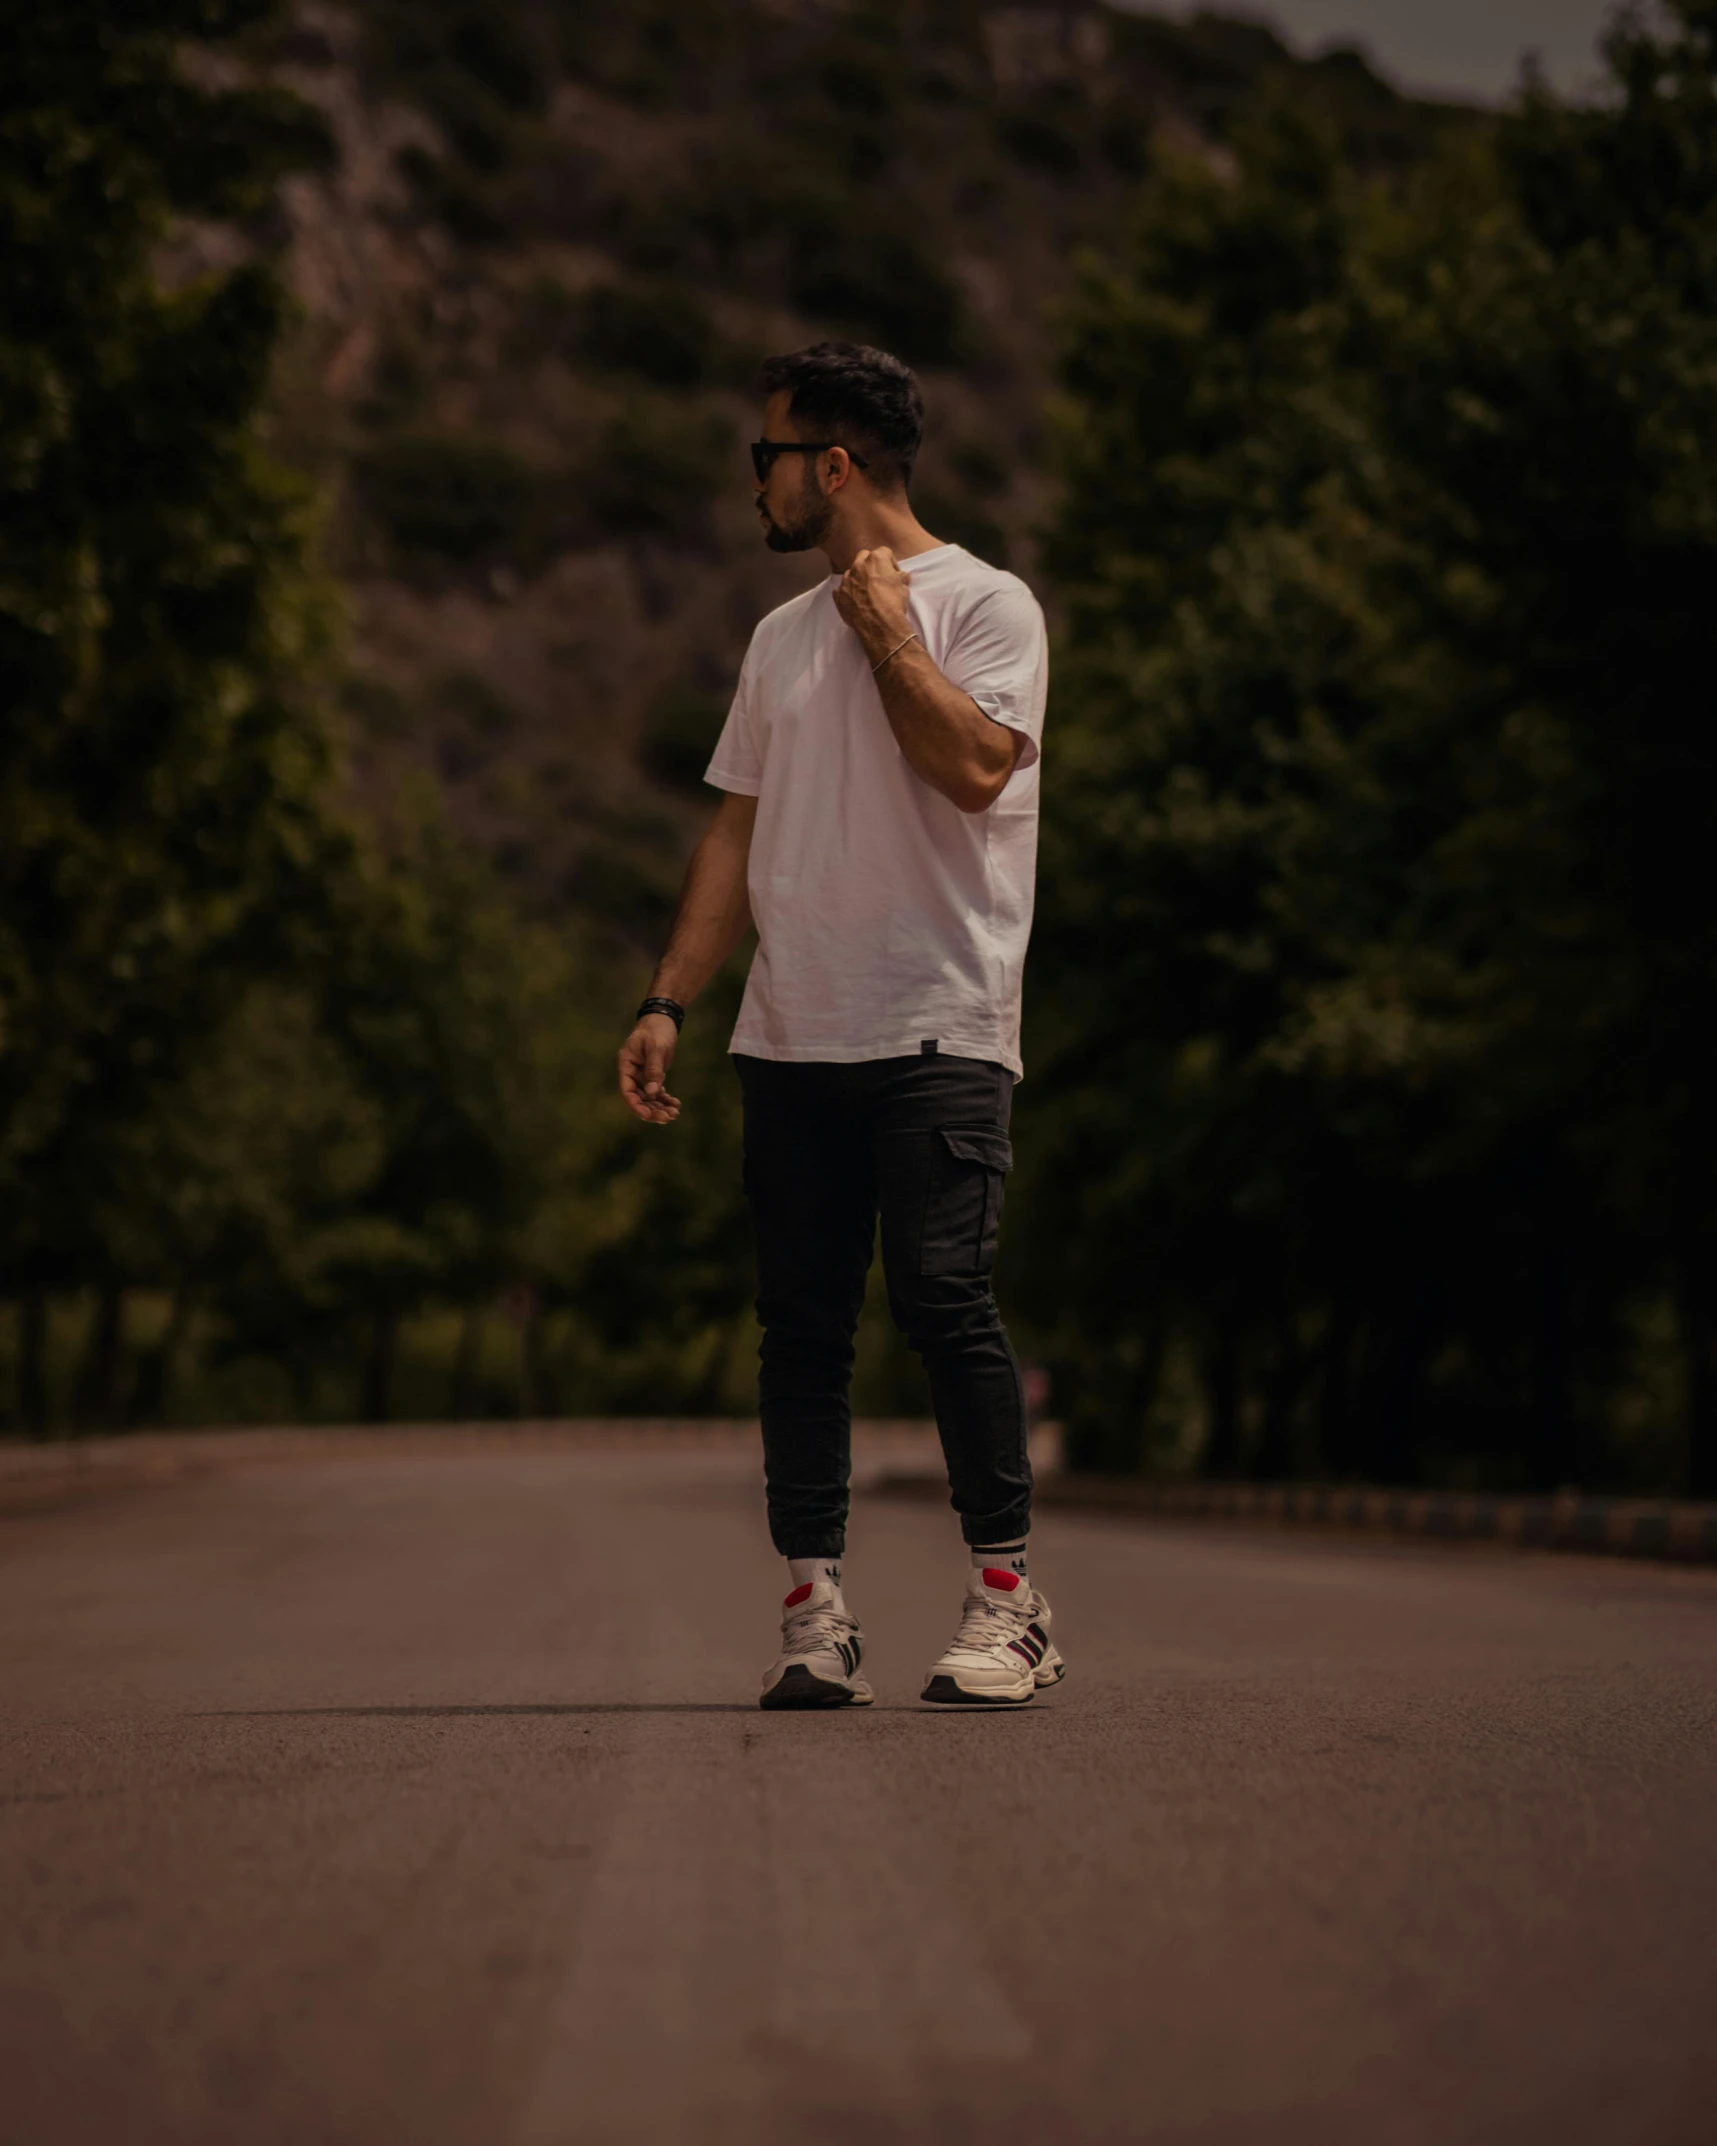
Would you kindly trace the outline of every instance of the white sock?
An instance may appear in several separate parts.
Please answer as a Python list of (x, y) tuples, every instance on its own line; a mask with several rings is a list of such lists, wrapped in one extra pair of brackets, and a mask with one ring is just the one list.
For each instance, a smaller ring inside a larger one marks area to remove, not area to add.
[(1004, 1544), (988, 1546), (969, 1545), (971, 1562), (974, 1567), (998, 1569), (1016, 1574), (1028, 1586), (1029, 1580), (1026, 1541), (1022, 1538)]
[(788, 1559), (793, 1589), (826, 1580), (839, 1591), (842, 1574), (842, 1560), (840, 1556), (827, 1557), (797, 1558)]

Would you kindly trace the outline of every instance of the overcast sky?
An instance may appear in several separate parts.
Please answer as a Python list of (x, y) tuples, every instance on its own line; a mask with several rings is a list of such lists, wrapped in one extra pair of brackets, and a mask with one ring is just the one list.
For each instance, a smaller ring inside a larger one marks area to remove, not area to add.
[[(1330, 41), (1363, 45), (1379, 68), (1404, 87), (1488, 98), (1503, 96), (1515, 85), (1523, 53), (1536, 51), (1552, 80), (1561, 88), (1577, 88), (1597, 72), (1596, 38), (1611, 9), (1611, 0), (1249, 0), (1206, 0), (1214, 12), (1249, 14), (1272, 21), (1298, 50), (1311, 51)], [(1149, 0), (1139, 0), (1141, 11), (1156, 12)], [(1175, 13), (1194, 12), (1183, 5)]]

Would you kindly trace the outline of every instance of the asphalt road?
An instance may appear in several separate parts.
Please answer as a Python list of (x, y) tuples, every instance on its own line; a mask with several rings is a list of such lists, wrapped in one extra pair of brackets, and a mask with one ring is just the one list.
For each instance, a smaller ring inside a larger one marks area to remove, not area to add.
[(1061, 1690), (1006, 1716), (920, 1708), (916, 1680), (951, 1628), (963, 1569), (950, 1517), (929, 1505), (866, 1502), (856, 1522), (847, 1591), (867, 1621), (878, 1706), (844, 1715), (762, 1715), (753, 1704), (783, 1584), (763, 1538), (750, 1456), (727, 1448), (702, 1455), (566, 1451), (373, 1454), (240, 1469), (0, 1524), (0, 2141), (22, 2146), (988, 2146), (998, 2140), (1155, 2146), (1709, 2146), (1717, 2136), (1717, 1574), (1544, 1556), (1050, 1515), (1033, 1545), (1071, 1671)]

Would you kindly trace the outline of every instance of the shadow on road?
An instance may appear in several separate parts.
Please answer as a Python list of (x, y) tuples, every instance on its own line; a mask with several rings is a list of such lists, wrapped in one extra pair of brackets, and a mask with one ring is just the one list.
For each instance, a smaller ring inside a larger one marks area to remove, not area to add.
[[(202, 1710), (185, 1717), (207, 1719), (360, 1718), (421, 1718), (486, 1716), (560, 1716), (622, 1714), (676, 1714), (759, 1713), (755, 1702), (577, 1702), (557, 1703), (338, 1706), (269, 1709)], [(812, 1709), (820, 1720), (831, 1714), (855, 1715), (900, 1711), (924, 1718), (990, 1718), (1004, 1712), (1011, 1718), (1054, 1709), (1006, 1708), (937, 1708), (886, 1703), (865, 1708)]]
[(213, 1710), (199, 1712), (190, 1718), (264, 1719), (334, 1717), (378, 1717), (421, 1718), (474, 1716), (548, 1716), (623, 1713), (695, 1713), (754, 1712), (757, 1706), (738, 1702), (716, 1703), (663, 1702), (587, 1702), (557, 1703), (334, 1706), (271, 1709)]

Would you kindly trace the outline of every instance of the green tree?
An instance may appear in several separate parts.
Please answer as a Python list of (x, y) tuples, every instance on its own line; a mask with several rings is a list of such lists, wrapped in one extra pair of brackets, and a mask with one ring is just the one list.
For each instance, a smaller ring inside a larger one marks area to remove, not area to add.
[(676, 1091), (688, 1100), (686, 1115), (663, 1137), (638, 1126), (612, 1092), (612, 1050), (605, 1050), (597, 1089), (585, 1107), (589, 1144), (581, 1151), (569, 1198), (550, 1216), (556, 1249), (539, 1270), (573, 1326), (568, 1373), (593, 1409), (657, 1413), (746, 1413), (754, 1406), (756, 1332), (750, 1309), (754, 1292), (750, 1229), (742, 1193), (740, 1100), (725, 1051), (742, 984), (742, 962), (725, 971), (691, 1013), (674, 1068)]
[[(1051, 549), (1069, 604), (1037, 970), (1039, 1084), (1036, 1287), (1055, 1308), (1064, 1387), (1088, 1459), (1131, 1459), (1154, 1398), (1190, 1381), (1204, 1466), (1545, 1482), (1676, 1473), (1705, 1489), (1717, 1464), (1708, 1237), (1714, 1147), (1694, 1101), (1712, 1040), (1713, 933), (1696, 878), (1712, 843), (1711, 744), (1688, 715), (1711, 639), (1700, 603), (1717, 533), (1717, 173), (1710, 122), (1717, 10), (1686, 0), (1664, 36), (1625, 22), (1608, 45), (1615, 95), (1587, 109), (1532, 91), (1494, 130), (1399, 189), (1360, 186), (1307, 127), (1279, 114), (1240, 140), (1237, 180), (1185, 166), (1157, 172), (1125, 257), (1088, 269), (1070, 326), (1065, 506)], [(1618, 1439), (1619, 1397), (1645, 1375), (1630, 1339), (1640, 1305), (1673, 1290), (1681, 1307), (1687, 1439), (1627, 1453)]]
[[(378, 1131), (373, 1166), (342, 1211), (342, 1238), (317, 1285), (365, 1334), (360, 1410), (371, 1421), (389, 1416), (396, 1340), (403, 1318), (431, 1299), (474, 1313), (508, 1287), (528, 1291), (527, 1369), (536, 1385), (534, 1308), (551, 1280), (536, 1252), (546, 1216), (568, 1209), (601, 1067), (577, 946), (522, 916), (480, 864), (432, 820), (386, 832), (355, 881), (349, 927), (321, 976), (323, 1023)], [(541, 1394), (524, 1397), (534, 1412), (548, 1412)]]
[(300, 1416), (313, 1410), (316, 1371), (331, 1357), (349, 1355), (351, 1315), (344, 1283), (364, 1228), (352, 1219), (380, 1171), (385, 1142), (380, 1111), (330, 1033), (312, 979), (270, 977), (250, 984), (188, 1056), (182, 1076), (118, 1136), (112, 1207), (92, 1218), (92, 1230), (120, 1274), (167, 1291), (170, 1308), (157, 1334), (137, 1350), (123, 1410), (128, 1423), (170, 1422), (209, 1362), (255, 1354), (279, 1363)]
[[(119, 15), (92, 0), (11, 13), (0, 33), (0, 231), (10, 296), (0, 349), (0, 656), (9, 698), (0, 765), (0, 1271), (39, 1308), (42, 1289), (75, 1281), (102, 1285), (111, 1334), (122, 1274), (96, 1219), (113, 1211), (128, 1140), (204, 1037), (233, 981), (273, 959), (326, 841), (327, 739), (303, 683), (314, 667), (325, 619), (308, 558), (309, 494), (263, 452), (260, 421), (283, 304), (275, 277), (261, 261), (169, 290), (156, 274), (159, 251), (181, 215), (241, 218), (264, 205), (281, 170), (316, 153), (320, 135), (299, 106), (266, 89), (201, 90), (182, 64), (186, 41), (228, 35), (267, 12), (256, 0), (147, 0)], [(89, 1406), (105, 1413), (107, 1374), (98, 1361), (89, 1383)]]

